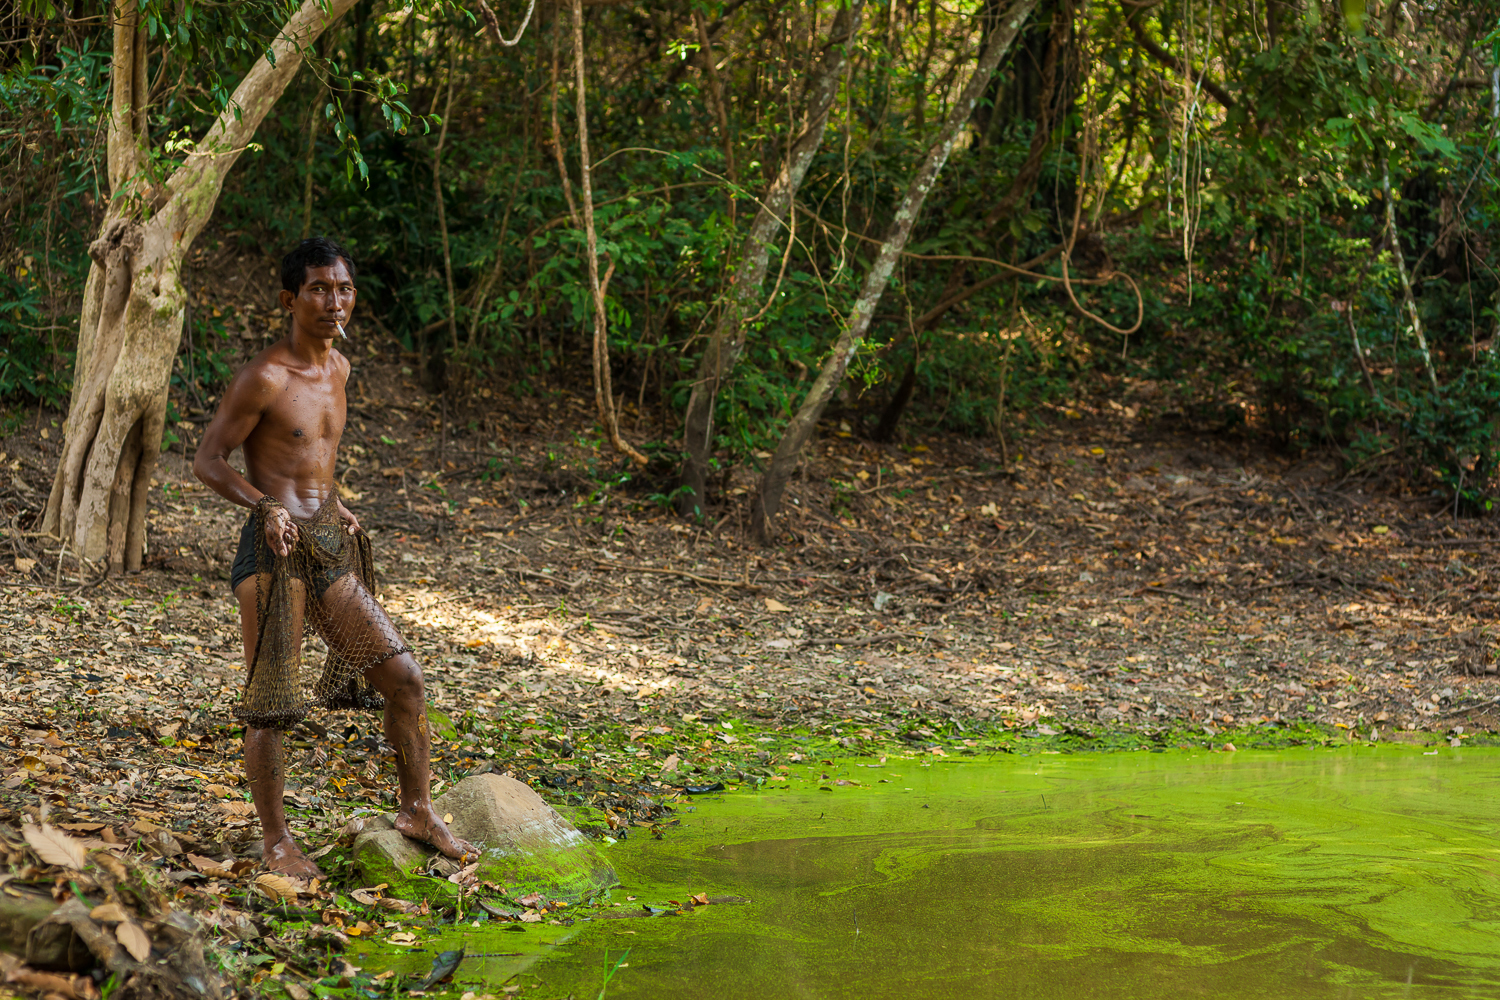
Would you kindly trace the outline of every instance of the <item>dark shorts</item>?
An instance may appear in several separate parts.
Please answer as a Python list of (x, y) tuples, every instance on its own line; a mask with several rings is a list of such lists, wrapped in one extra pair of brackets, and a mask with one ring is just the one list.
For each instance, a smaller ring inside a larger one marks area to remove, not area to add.
[[(242, 529), (237, 552), (230, 571), (230, 585), (233, 592), (243, 582), (259, 572), (256, 539), (256, 518), (252, 513)], [(347, 567), (333, 565), (315, 574), (314, 579), (304, 582), (310, 585), (315, 599), (320, 599), (332, 584), (350, 571)], [(335, 537), (315, 539), (327, 546), (336, 546), (344, 543), (341, 524), (336, 527), (340, 534)]]

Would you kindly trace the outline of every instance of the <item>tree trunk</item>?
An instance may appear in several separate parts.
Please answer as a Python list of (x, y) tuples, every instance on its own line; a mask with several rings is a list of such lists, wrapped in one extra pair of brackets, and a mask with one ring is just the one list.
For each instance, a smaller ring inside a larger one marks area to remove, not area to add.
[(766, 471), (751, 507), (751, 536), (762, 545), (770, 538), (770, 519), (777, 513), (787, 480), (797, 464), (821, 414), (841, 382), (849, 364), (861, 344), (896, 263), (910, 235), (924, 201), (946, 161), (960, 131), (966, 124), (993, 73), (1038, 0), (1015, 0), (992, 31), (975, 70), (912, 179), (895, 214), (890, 231), (868, 273), (847, 324), (800, 408), (791, 420)]
[(911, 358), (908, 362), (896, 392), (887, 405), (875, 430), (871, 436), (874, 441), (885, 443), (889, 442), (894, 438), (896, 429), (902, 416), (914, 393), (916, 382), (917, 369), (920, 361), (920, 343), (918, 338)]
[[(778, 174), (762, 200), (741, 249), (720, 314), (701, 357), (684, 419), (684, 460), (680, 482), (685, 489), (679, 501), (679, 513), (691, 517), (701, 516), (705, 506), (706, 478), (713, 450), (713, 418), (718, 388), (738, 360), (745, 343), (745, 323), (758, 310), (773, 238), (783, 225), (797, 191), (819, 147), (848, 59), (849, 50), (860, 23), (865, 0), (854, 0), (836, 15), (822, 61), (809, 84), (806, 93), (806, 126), (792, 144)], [(792, 252), (788, 241), (784, 254)]]
[(163, 435), (172, 362), (180, 342), (186, 295), (180, 278), (183, 259), (213, 211), (225, 176), (300, 66), (302, 49), (351, 6), (355, 0), (306, 1), (269, 46), (275, 61), (259, 59), (236, 90), (227, 107), (189, 157), (164, 184), (152, 187), (138, 172), (149, 144), (146, 110), (146, 37), (134, 3), (123, 2), (116, 8), (112, 70), (112, 107), (108, 125), (108, 170), (112, 199), (98, 238), (89, 247), (93, 261), (85, 287), (72, 397), (64, 430), (65, 441), (41, 529), (64, 540), (76, 556), (95, 561), (107, 556), (109, 572), (138, 571), (144, 555), (147, 495)]

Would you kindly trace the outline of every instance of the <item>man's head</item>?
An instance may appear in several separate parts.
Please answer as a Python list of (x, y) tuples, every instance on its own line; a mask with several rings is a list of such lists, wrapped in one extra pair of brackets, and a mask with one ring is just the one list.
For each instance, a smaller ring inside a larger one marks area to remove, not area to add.
[(291, 314), (294, 340), (298, 333), (322, 340), (340, 339), (340, 325), (348, 322), (353, 311), (356, 293), (354, 283), (355, 265), (349, 253), (336, 243), (322, 236), (304, 240), (282, 260), (282, 289), (279, 296), (281, 305)]
[(350, 253), (338, 243), (325, 237), (320, 236), (304, 239), (282, 259), (281, 278), (283, 289), (297, 296), (306, 280), (309, 268), (326, 268), (342, 260), (352, 281), (356, 275), (356, 265)]

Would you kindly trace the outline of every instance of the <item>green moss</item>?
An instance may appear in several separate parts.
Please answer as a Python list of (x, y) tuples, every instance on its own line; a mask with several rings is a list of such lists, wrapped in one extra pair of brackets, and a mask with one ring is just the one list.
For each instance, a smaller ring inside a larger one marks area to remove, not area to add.
[[(564, 845), (529, 841), (520, 852), (486, 849), (475, 874), (479, 880), (509, 889), (514, 896), (536, 891), (552, 898), (574, 901), (590, 898), (616, 883), (615, 873), (594, 842), (582, 841)], [(388, 894), (406, 900), (451, 901), (457, 893), (454, 885), (442, 879), (412, 873), (424, 869), (433, 851), (423, 850), (394, 831), (383, 831), (362, 836), (356, 841), (355, 860), (365, 885), (388, 884)]]
[(357, 845), (355, 858), (365, 885), (373, 886), (384, 883), (388, 886), (386, 894), (399, 899), (412, 900), (426, 900), (433, 902), (452, 901), (457, 896), (457, 887), (445, 881), (429, 877), (412, 875), (400, 866), (372, 840), (362, 840)]
[(586, 835), (592, 837), (600, 837), (608, 835), (611, 829), (608, 820), (608, 814), (602, 810), (586, 805), (557, 804), (555, 808), (570, 823)]

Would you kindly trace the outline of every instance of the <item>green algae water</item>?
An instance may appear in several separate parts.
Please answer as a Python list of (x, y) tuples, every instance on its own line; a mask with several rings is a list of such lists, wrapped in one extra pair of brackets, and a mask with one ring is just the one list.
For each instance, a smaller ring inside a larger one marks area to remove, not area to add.
[[(1385, 747), (1271, 752), (1059, 755), (968, 760), (898, 759), (796, 765), (784, 791), (772, 785), (698, 799), (660, 842), (641, 835), (607, 848), (622, 882), (599, 919), (517, 932), (465, 928), (468, 949), (502, 956), (467, 960), (450, 991), (493, 990), (506, 981), (533, 996), (766, 998), (1171, 997), (1500, 997), (1500, 751)], [(728, 899), (681, 914), (627, 917), (699, 894)], [(529, 948), (500, 947), (525, 936)]]

